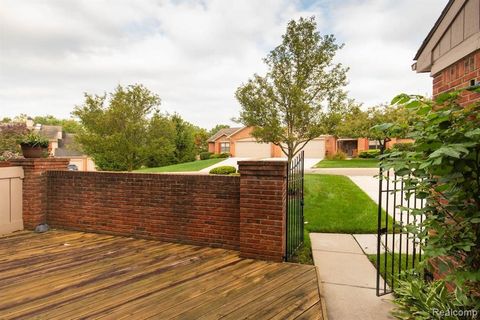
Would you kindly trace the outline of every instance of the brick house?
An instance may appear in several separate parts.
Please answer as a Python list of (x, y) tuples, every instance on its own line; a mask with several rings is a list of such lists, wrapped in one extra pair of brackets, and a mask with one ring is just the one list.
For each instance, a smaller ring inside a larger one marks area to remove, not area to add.
[[(479, 86), (480, 73), (479, 69), (480, 65), (480, 0), (450, 0), (422, 44), (414, 58), (415, 62), (411, 68), (418, 73), (429, 72), (433, 79), (433, 97), (451, 90)], [(472, 92), (465, 92), (459, 103), (466, 104), (479, 100), (480, 95)]]
[[(270, 143), (259, 143), (251, 135), (252, 127), (237, 127), (235, 128), (229, 128), (221, 129), (208, 140), (209, 151), (216, 154), (223, 153), (228, 153), (235, 157), (254, 158), (278, 158), (285, 157), (280, 147)], [(331, 135), (323, 135), (309, 142), (304, 148), (306, 158), (323, 158), (328, 155), (332, 155), (340, 151), (345, 152), (347, 156), (354, 157), (363, 151), (379, 148), (377, 142), (366, 138), (338, 138)], [(395, 143), (406, 142), (410, 142), (411, 140), (394, 138), (386, 145), (391, 148)]]

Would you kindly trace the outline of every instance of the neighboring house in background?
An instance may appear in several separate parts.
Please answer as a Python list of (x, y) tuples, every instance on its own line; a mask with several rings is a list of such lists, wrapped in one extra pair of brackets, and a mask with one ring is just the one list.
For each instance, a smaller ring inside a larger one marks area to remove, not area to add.
[(70, 158), (70, 164), (77, 166), (78, 170), (83, 171), (95, 171), (95, 165), (92, 159), (80, 151), (74, 140), (74, 134), (64, 132), (62, 126), (50, 125), (34, 124), (32, 119), (27, 119), (27, 128), (37, 132), (41, 135), (49, 139), (49, 146), (48, 150), (51, 155), (60, 158)]
[[(430, 72), (433, 79), (433, 97), (451, 90), (479, 86), (480, 73), (480, 0), (450, 0), (419, 49), (414, 58), (415, 62), (411, 68), (418, 73)], [(459, 102), (463, 105), (480, 100), (480, 94), (465, 91)]]
[[(209, 152), (216, 153), (228, 153), (235, 157), (256, 158), (278, 158), (285, 157), (280, 147), (270, 143), (260, 143), (251, 135), (252, 127), (238, 127), (236, 128), (229, 128), (221, 129), (208, 140)], [(327, 155), (331, 155), (336, 154), (339, 150), (351, 157), (357, 156), (361, 152), (366, 150), (379, 148), (377, 141), (370, 141), (365, 138), (354, 139), (346, 138), (338, 138), (329, 135), (325, 135), (308, 142), (304, 148), (306, 158), (323, 158)], [(395, 143), (408, 142), (412, 140), (398, 139), (394, 139), (386, 145), (391, 148)]]

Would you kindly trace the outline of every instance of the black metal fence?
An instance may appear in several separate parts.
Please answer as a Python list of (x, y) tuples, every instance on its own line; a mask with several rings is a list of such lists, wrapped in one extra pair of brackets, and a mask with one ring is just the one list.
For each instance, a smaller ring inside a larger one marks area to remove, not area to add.
[(286, 215), (286, 247), (285, 260), (288, 261), (293, 257), (297, 249), (302, 245), (304, 237), (304, 152), (302, 151), (288, 164), (287, 175), (287, 185), (286, 206), (287, 210)]
[(424, 205), (424, 199), (417, 199), (415, 191), (415, 186), (407, 183), (409, 176), (401, 177), (391, 172), (380, 169), (379, 176), (378, 215), (377, 244), (377, 252), (376, 265), (377, 269), (376, 288), (376, 293), (378, 297), (392, 292), (395, 286), (395, 281), (397, 277), (402, 271), (415, 268), (422, 259), (422, 243), (416, 235), (408, 230), (408, 226), (416, 225), (417, 226), (421, 225), (423, 221), (423, 215), (415, 214), (415, 209), (421, 209)]

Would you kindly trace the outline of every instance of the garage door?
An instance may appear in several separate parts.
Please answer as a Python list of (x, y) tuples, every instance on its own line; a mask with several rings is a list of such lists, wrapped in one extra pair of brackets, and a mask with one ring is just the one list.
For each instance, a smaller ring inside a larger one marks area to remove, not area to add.
[(324, 158), (325, 154), (325, 140), (323, 139), (317, 139), (319, 140), (315, 140), (309, 141), (303, 149), (304, 151), (304, 157), (307, 158)]
[(271, 157), (271, 148), (270, 144), (266, 143), (260, 143), (253, 141), (237, 141), (235, 145), (235, 157), (263, 158), (267, 158)]

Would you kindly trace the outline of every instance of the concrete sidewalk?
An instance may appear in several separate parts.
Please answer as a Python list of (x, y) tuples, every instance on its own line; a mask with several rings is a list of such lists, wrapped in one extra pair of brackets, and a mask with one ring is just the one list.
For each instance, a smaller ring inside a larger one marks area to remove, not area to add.
[(388, 312), (394, 307), (391, 301), (392, 295), (377, 297), (375, 292), (376, 282), (376, 270), (365, 255), (353, 236), (348, 234), (334, 234), (310, 233), (314, 262), (318, 272), (319, 284), (324, 300), (325, 298), (328, 320), (354, 320), (358, 319), (367, 320), (394, 319)]

